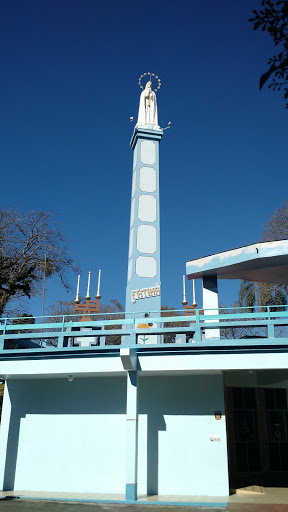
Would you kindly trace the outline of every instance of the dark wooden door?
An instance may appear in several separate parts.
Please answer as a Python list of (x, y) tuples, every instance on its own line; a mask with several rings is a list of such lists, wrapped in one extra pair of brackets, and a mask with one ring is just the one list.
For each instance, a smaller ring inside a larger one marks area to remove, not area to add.
[(267, 388), (226, 387), (226, 403), (227, 433), (230, 486), (235, 487), (251, 485), (283, 485), (288, 486), (288, 414), (286, 389)]

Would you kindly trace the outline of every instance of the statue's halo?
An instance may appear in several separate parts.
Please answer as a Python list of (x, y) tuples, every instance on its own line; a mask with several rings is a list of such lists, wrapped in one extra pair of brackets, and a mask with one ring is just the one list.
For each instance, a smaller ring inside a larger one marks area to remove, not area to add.
[(150, 80), (153, 84), (153, 78), (158, 81), (158, 86), (154, 90), (155, 92), (160, 89), (161, 85), (161, 81), (158, 76), (154, 73), (146, 72), (141, 75), (138, 82), (141, 89), (145, 89), (144, 88), (142, 85), (142, 79), (145, 77), (150, 76)]

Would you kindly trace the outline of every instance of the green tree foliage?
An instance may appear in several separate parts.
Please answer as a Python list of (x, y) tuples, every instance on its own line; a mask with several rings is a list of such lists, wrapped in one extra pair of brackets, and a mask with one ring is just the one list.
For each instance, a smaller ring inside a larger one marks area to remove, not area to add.
[(12, 324), (16, 325), (23, 324), (35, 324), (35, 318), (30, 314), (25, 313), (21, 315), (23, 316), (18, 317), (13, 319)]
[[(12, 322), (13, 325), (30, 324), (35, 324), (35, 318), (30, 314), (25, 313), (18, 317), (13, 319)], [(24, 330), (26, 331), (20, 330), (16, 330), (16, 328), (14, 332), (13, 330), (13, 334), (20, 333), (22, 332), (27, 333), (31, 332), (31, 330)]]
[[(274, 306), (287, 304), (288, 286), (283, 284), (275, 283), (241, 281), (239, 296), (239, 305), (243, 307), (250, 307), (254, 309), (259, 306)], [(262, 242), (282, 240), (288, 239), (288, 200), (286, 200), (267, 222), (263, 229), (260, 241)]]
[(242, 281), (240, 285), (239, 302), (240, 306), (245, 306), (250, 307), (254, 309), (259, 306), (271, 306), (284, 305), (287, 303), (287, 299), (288, 287), (285, 285), (281, 285), (274, 283), (256, 282)]
[(16, 210), (8, 210), (1, 208), (0, 213), (0, 316), (2, 316), (7, 305), (12, 300), (25, 296), (29, 298), (41, 291), (41, 282), (43, 278), (44, 262), (44, 256), (46, 252), (46, 279), (55, 275), (59, 276), (64, 286), (68, 289), (67, 273), (68, 269), (77, 270), (68, 252), (66, 242), (63, 236), (58, 230), (53, 221), (53, 214), (42, 211), (30, 211), (23, 214)]
[[(69, 321), (79, 321), (79, 312), (77, 317), (75, 314), (75, 305), (74, 301), (64, 301), (58, 300), (56, 304), (49, 306), (49, 315), (52, 315), (47, 321), (58, 322), (62, 322), (61, 315), (70, 315)], [(112, 299), (109, 304), (100, 305), (100, 310), (98, 316), (93, 316), (90, 318), (97, 320), (120, 320), (124, 318), (123, 313), (124, 309), (117, 299)], [(121, 343), (121, 336), (109, 336), (109, 333), (107, 333), (107, 338), (106, 345), (115, 345)], [(105, 326), (107, 331), (114, 329), (121, 329), (122, 327), (121, 323), (109, 326)], [(79, 298), (81, 303), (82, 298)]]
[(262, 235), (261, 240), (262, 242), (267, 241), (271, 241), (284, 240), (288, 238), (288, 200), (286, 200), (275, 212), (265, 225), (262, 231)]
[[(228, 321), (225, 319), (220, 321), (220, 326), (221, 338), (230, 339), (239, 339), (247, 337), (266, 337), (266, 328), (264, 327), (245, 326), (245, 322), (247, 322), (251, 319), (247, 318), (243, 319), (243, 323), (240, 327), (233, 325), (229, 327), (221, 327), (221, 322)], [(228, 308), (223, 304), (220, 305), (221, 309), (221, 314), (226, 314), (251, 313), (255, 307), (248, 307), (244, 309), (239, 307), (239, 303), (237, 301)]]
[[(74, 317), (75, 311), (75, 304), (74, 300), (70, 301), (64, 301), (58, 300), (56, 304), (49, 306), (49, 316), (54, 317), (54, 316), (69, 315), (73, 315)], [(110, 313), (119, 313), (124, 311), (124, 309), (117, 299), (111, 299), (110, 304), (102, 305), (100, 303), (100, 308), (99, 315), (97, 315), (97, 318), (104, 318), (104, 315), (108, 315)], [(61, 322), (63, 320), (60, 318), (57, 319), (55, 318), (50, 319), (54, 322), (57, 321)], [(76, 319), (79, 319), (79, 312), (77, 317), (75, 316)], [(81, 303), (83, 299), (79, 297)], [(100, 314), (103, 313), (103, 316)]]
[[(273, 39), (275, 47), (278, 47), (279, 52), (268, 60), (268, 70), (260, 77), (260, 90), (266, 82), (270, 81), (268, 87), (278, 91), (283, 90), (285, 101), (288, 100), (288, 0), (282, 0), (275, 1), (269, 0), (262, 0), (262, 5), (263, 9), (259, 10), (253, 10), (253, 17), (248, 20), (254, 23), (254, 30), (260, 29), (269, 33)], [(286, 108), (288, 108), (288, 101), (287, 101)]]
[[(75, 304), (73, 300), (71, 301), (66, 301), (58, 300), (56, 304), (51, 305), (48, 310), (48, 314), (50, 318), (47, 318), (47, 321), (56, 322), (62, 322), (62, 316), (64, 315), (71, 316), (68, 320), (75, 321), (80, 318), (77, 316), (74, 317), (75, 309)], [(81, 302), (82, 298), (79, 298), (80, 302)]]
[[(119, 325), (117, 324), (105, 327), (107, 331), (114, 329), (122, 329), (121, 320), (125, 318), (124, 309), (117, 299), (112, 299), (109, 304), (100, 305), (100, 314), (91, 318), (102, 320), (119, 320)], [(61, 322), (62, 320), (61, 315), (71, 315), (70, 320), (75, 321), (79, 320), (79, 316), (74, 316), (75, 311), (74, 308), (74, 301), (70, 301), (68, 302), (59, 300), (56, 304), (49, 307), (49, 315), (51, 315), (50, 321), (55, 322)], [(175, 311), (175, 308), (166, 306), (161, 306), (161, 317), (178, 317), (181, 313)], [(107, 336), (106, 345), (116, 345), (121, 343), (121, 336), (109, 336), (109, 332), (107, 332)], [(177, 321), (175, 318), (175, 322), (164, 323), (164, 327), (170, 328), (181, 327), (189, 325), (190, 321), (185, 322)], [(164, 337), (164, 342), (166, 343), (175, 341), (175, 334), (166, 334)]]
[[(108, 305), (104, 305), (100, 306), (100, 312), (106, 314), (99, 318), (102, 318), (108, 320), (119, 320), (124, 319), (125, 315), (123, 314), (124, 310), (123, 306), (116, 299), (112, 299)], [(109, 345), (121, 345), (121, 335), (116, 336), (112, 336), (107, 333), (107, 337), (106, 344)], [(115, 329), (121, 329), (122, 327), (121, 322), (117, 325), (106, 326), (107, 331)]]
[[(161, 309), (161, 317), (175, 317), (183, 315), (183, 313), (177, 312), (174, 307), (162, 306)], [(190, 316), (190, 321), (185, 322), (181, 321), (169, 322), (164, 323), (163, 326), (169, 328), (186, 327), (190, 324), (191, 318)], [(172, 333), (168, 333), (164, 335), (164, 343), (170, 343), (175, 342), (176, 336), (176, 334)]]

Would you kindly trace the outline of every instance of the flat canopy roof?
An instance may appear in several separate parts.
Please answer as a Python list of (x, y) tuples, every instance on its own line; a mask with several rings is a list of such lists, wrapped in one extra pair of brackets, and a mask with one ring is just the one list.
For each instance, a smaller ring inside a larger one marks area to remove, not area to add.
[(196, 279), (204, 276), (215, 275), (220, 279), (242, 279), (250, 281), (258, 281), (283, 284), (288, 284), (288, 240), (280, 240), (282, 241), (265, 242), (257, 243), (208, 256), (186, 262), (186, 274), (189, 279)]

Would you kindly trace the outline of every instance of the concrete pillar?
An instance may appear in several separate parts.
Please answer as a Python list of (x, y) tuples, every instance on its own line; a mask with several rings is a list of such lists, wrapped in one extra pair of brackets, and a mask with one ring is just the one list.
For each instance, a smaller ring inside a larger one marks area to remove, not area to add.
[(138, 376), (137, 371), (127, 371), (127, 401), (126, 424), (126, 501), (133, 501), (137, 500), (137, 465), (138, 433)]
[[(218, 293), (217, 276), (203, 276), (203, 303), (204, 315), (209, 315), (218, 314), (219, 303), (218, 300)], [(205, 339), (210, 338), (220, 338), (220, 329), (205, 329)], [(207, 320), (207, 323), (212, 322), (216, 322), (213, 320)]]
[(136, 313), (136, 320), (143, 324), (144, 312), (160, 311), (161, 307), (160, 255), (160, 217), (159, 194), (159, 145), (163, 134), (162, 130), (152, 130), (136, 127), (130, 143), (134, 153), (133, 164), (131, 204), (130, 229), (128, 263), (128, 269), (125, 312)]
[(12, 412), (11, 404), (11, 400), (9, 394), (8, 383), (6, 380), (5, 386), (3, 403), (2, 410), (1, 424), (0, 435), (0, 451), (1, 455), (0, 460), (0, 490), (7, 490), (5, 480), (5, 469), (7, 469), (7, 455), (9, 432), (10, 428), (11, 410)]

